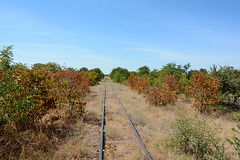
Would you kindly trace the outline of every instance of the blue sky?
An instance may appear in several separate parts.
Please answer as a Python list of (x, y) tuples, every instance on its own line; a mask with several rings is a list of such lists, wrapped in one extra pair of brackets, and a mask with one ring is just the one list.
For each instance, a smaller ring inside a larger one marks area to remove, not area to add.
[(191, 69), (210, 68), (213, 64), (222, 65), (230, 65), (240, 69), (240, 0), (121, 0), (20, 0), (0, 0), (0, 49), (3, 46), (14, 45), (14, 62), (26, 63), (30, 66), (31, 64), (38, 63), (56, 62), (62, 65), (77, 68), (86, 67), (90, 69), (98, 67), (105, 73), (110, 73), (112, 69), (119, 66), (135, 72), (139, 67), (146, 65), (153, 69), (159, 69), (167, 63), (172, 62), (182, 65), (189, 63), (191, 64)]

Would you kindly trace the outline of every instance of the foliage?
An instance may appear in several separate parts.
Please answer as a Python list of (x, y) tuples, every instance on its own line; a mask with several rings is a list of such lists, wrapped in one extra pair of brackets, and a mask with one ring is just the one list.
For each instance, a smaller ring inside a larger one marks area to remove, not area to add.
[(82, 71), (86, 72), (89, 72), (89, 69), (85, 67), (83, 67), (79, 69), (79, 72), (84, 72)]
[(220, 93), (219, 89), (220, 85), (220, 81), (219, 79), (214, 77), (212, 78), (208, 77), (208, 76), (201, 72), (200, 72), (193, 74), (193, 78), (192, 81), (190, 81), (187, 87), (186, 94), (190, 96), (191, 97), (195, 98), (194, 108), (195, 107), (201, 112), (199, 113), (205, 114), (208, 109), (209, 109), (208, 106), (211, 105), (215, 104), (219, 102), (220, 102)]
[(189, 62), (187, 65), (186, 63), (183, 67), (185, 71), (186, 74), (188, 74), (188, 71), (191, 66), (191, 64)]
[(225, 149), (224, 144), (220, 145), (221, 140), (218, 136), (217, 138), (217, 133), (219, 132), (217, 128), (213, 129), (211, 129), (206, 120), (199, 120), (196, 115), (193, 117), (186, 117), (183, 115), (178, 116), (172, 124), (172, 126), (173, 132), (169, 139), (166, 140), (165, 145), (175, 151), (181, 153), (191, 154), (195, 156), (197, 160), (198, 159), (230, 159), (230, 157), (225, 153)]
[(129, 74), (130, 76), (131, 74), (136, 76), (138, 74), (134, 71), (130, 71)]
[[(90, 77), (94, 82), (97, 75), (98, 75), (95, 71), (85, 75), (85, 72), (70, 71), (69, 69), (61, 69), (57, 67), (56, 63), (47, 63), (47, 65), (37, 64), (31, 69), (28, 68), (22, 64), (17, 64), (11, 65), (11, 69), (7, 69), (6, 65), (4, 70), (0, 70), (0, 127), (10, 123), (15, 123), (18, 129), (23, 124), (29, 123), (33, 124), (41, 119), (43, 115), (47, 113), (51, 109), (61, 106), (61, 109), (63, 103), (70, 105), (70, 110), (72, 111), (74, 107), (83, 114), (83, 109), (84, 99), (90, 91), (90, 83), (91, 85)], [(10, 52), (11, 47), (3, 51)], [(4, 63), (9, 64), (11, 63)]]
[(93, 68), (95, 69), (91, 69), (90, 72), (96, 72), (97, 74), (96, 80), (97, 82), (101, 80), (103, 77), (104, 79), (104, 73), (98, 68)]
[(64, 68), (70, 71), (73, 71), (77, 70), (72, 67), (66, 67), (68, 68)]
[(71, 71), (67, 69), (55, 73), (53, 76), (56, 84), (56, 88), (53, 89), (54, 96), (55, 96), (59, 104), (63, 103), (61, 102), (68, 103), (71, 105), (71, 112), (72, 114), (72, 110), (75, 106), (78, 108), (82, 110), (83, 103), (82, 102), (86, 95), (90, 92), (90, 87), (89, 89), (90, 82), (89, 80), (84, 73), (84, 72)]
[(143, 75), (147, 75), (151, 72), (150, 71), (149, 67), (145, 66), (143, 66), (139, 68), (138, 71), (138, 75), (143, 76)]
[(150, 87), (147, 96), (146, 101), (149, 102), (154, 105), (158, 106), (162, 106), (170, 103), (174, 103), (176, 100), (178, 96), (177, 95), (178, 90), (179, 92), (180, 83), (181, 83), (178, 78), (177, 79), (175, 75), (167, 75), (164, 80), (164, 83), (162, 87), (158, 87), (154, 86)]
[(94, 85), (95, 84), (99, 81), (98, 78), (98, 73), (97, 73), (94, 71), (90, 72), (82, 72), (80, 73), (84, 73), (87, 78), (88, 76), (90, 83), (90, 85)]
[(128, 77), (128, 84), (131, 88), (131, 89), (135, 90), (139, 93), (147, 93), (148, 91), (149, 86), (149, 82), (145, 79), (137, 76), (131, 75)]
[(27, 68), (23, 69), (15, 67), (9, 72), (1, 72), (0, 83), (1, 87), (0, 88), (0, 112), (1, 124), (5, 124), (13, 122), (33, 122), (40, 118), (48, 110), (55, 107), (54, 100), (50, 92), (51, 85), (51, 76), (46, 72), (42, 72), (42, 70), (31, 70)]
[(128, 70), (120, 67), (113, 69), (109, 76), (110, 76), (111, 79), (115, 82), (121, 83), (125, 83), (126, 79), (128, 78), (130, 74)]
[(216, 65), (212, 65), (214, 66), (210, 68), (211, 70), (210, 75), (218, 77), (221, 81), (220, 89), (222, 92), (222, 96), (221, 94), (222, 99), (222, 103), (223, 102), (227, 104), (233, 104), (237, 106), (239, 105), (238, 101), (240, 97), (240, 70), (234, 69), (234, 67), (230, 66), (220, 66), (218, 70), (218, 68)]
[(39, 63), (34, 64), (33, 67), (35, 69), (41, 69), (49, 71), (53, 73), (58, 71), (62, 70), (62, 67), (58, 64), (54, 62), (49, 62), (45, 64)]
[(169, 63), (165, 65), (164, 65), (161, 70), (154, 69), (149, 75), (148, 78), (147, 78), (151, 85), (157, 86), (161, 88), (164, 82), (164, 78), (168, 75), (175, 75), (181, 82), (182, 88), (184, 88), (187, 84), (188, 78), (188, 70), (190, 66), (190, 64), (189, 63), (183, 66), (179, 65), (178, 65), (175, 63)]
[(185, 68), (184, 70), (183, 66), (179, 65), (176, 65), (176, 63), (169, 63), (164, 66), (163, 67), (161, 70), (166, 73), (164, 74), (167, 75), (174, 75), (179, 78), (181, 78), (179, 77), (183, 74), (181, 73), (185, 73)]
[(132, 75), (131, 74), (128, 78), (128, 84), (131, 88), (131, 89), (135, 90), (139, 93), (143, 93), (147, 94), (146, 97), (146, 101), (154, 105), (158, 106), (162, 106), (170, 103), (174, 103), (175, 102), (177, 98), (177, 94), (180, 89), (180, 85), (181, 83), (178, 78), (177, 79), (175, 75), (168, 75), (164, 78), (164, 82), (162, 86), (163, 87), (151, 86), (150, 86), (148, 81), (144, 77), (140, 77)]
[(4, 47), (2, 48), (4, 49), (0, 50), (1, 55), (0, 53), (0, 70), (3, 71), (8, 71), (6, 70), (11, 69), (11, 64), (13, 60), (13, 54), (11, 50), (12, 50), (13, 46), (11, 45), (12, 46)]

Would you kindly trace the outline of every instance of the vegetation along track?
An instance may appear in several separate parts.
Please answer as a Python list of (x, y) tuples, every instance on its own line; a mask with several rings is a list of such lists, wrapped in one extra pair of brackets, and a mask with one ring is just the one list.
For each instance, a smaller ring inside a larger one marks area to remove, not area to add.
[[(101, 137), (100, 148), (99, 159), (102, 160), (104, 156), (104, 151), (108, 152), (107, 151), (109, 148), (112, 152), (114, 150), (114, 146), (113, 148), (110, 146), (106, 147), (108, 146), (105, 146), (105, 141), (104, 132), (104, 126), (106, 125), (105, 120), (105, 111), (106, 93), (106, 88), (107, 80), (105, 79), (104, 95), (103, 100), (102, 118), (101, 131)], [(140, 147), (141, 147), (145, 154), (145, 158), (152, 160), (152, 159), (146, 148), (143, 143), (140, 137), (131, 120), (123, 106), (114, 89), (111, 84), (111, 82), (108, 83), (114, 93), (114, 94), (118, 101), (125, 115), (129, 122), (134, 133), (136, 138), (135, 138), (139, 143)], [(104, 145), (105, 147), (105, 149), (104, 150)]]

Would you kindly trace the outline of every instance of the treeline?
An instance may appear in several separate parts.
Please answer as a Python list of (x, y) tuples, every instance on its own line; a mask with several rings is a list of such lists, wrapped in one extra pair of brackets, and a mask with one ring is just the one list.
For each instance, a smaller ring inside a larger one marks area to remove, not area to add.
[(0, 129), (3, 129), (4, 125), (14, 123), (18, 129), (29, 124), (33, 124), (39, 122), (45, 113), (52, 109), (67, 107), (71, 115), (73, 111), (83, 113), (84, 99), (90, 91), (90, 86), (93, 85), (102, 79), (105, 76), (99, 68), (89, 70), (84, 67), (78, 70), (71, 68), (62, 67), (58, 64), (52, 62), (45, 64), (35, 64), (30, 68), (20, 63), (13, 64), (13, 59), (12, 46), (8, 46), (0, 50), (0, 84)]
[(160, 69), (155, 69), (151, 71), (149, 67), (145, 66), (141, 67), (135, 72), (130, 72), (126, 69), (118, 67), (112, 70), (110, 77), (113, 81), (121, 83), (127, 84), (133, 89), (141, 93), (146, 94), (146, 101), (154, 105), (158, 106), (162, 106), (171, 103), (175, 102), (179, 95), (184, 94), (188, 98), (192, 97), (196, 100), (194, 106), (199, 109), (200, 113), (205, 113), (212, 109), (214, 110), (220, 106), (220, 109), (239, 109), (240, 85), (240, 70), (235, 69), (231, 66), (219, 66), (213, 65), (209, 71), (205, 69), (201, 68), (200, 70), (190, 70), (191, 65), (189, 63), (185, 65), (178, 65), (175, 63), (168, 63)]

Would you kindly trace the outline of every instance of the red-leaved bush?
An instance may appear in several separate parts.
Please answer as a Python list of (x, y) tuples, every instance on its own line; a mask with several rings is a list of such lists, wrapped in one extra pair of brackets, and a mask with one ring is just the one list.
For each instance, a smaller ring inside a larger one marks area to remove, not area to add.
[(180, 83), (181, 83), (178, 78), (177, 79), (175, 75), (168, 75), (164, 78), (164, 82), (162, 86), (163, 87), (151, 86), (150, 88), (149, 83), (149, 82), (143, 78), (137, 76), (131, 75), (128, 78), (128, 84), (131, 88), (131, 89), (135, 90), (139, 93), (145, 93), (146, 95), (146, 101), (153, 105), (160, 106), (167, 105), (165, 104), (173, 103), (176, 101), (177, 97), (177, 92), (179, 91)]
[(131, 88), (131, 89), (135, 90), (139, 93), (148, 93), (149, 83), (148, 81), (140, 77), (132, 75), (131, 74), (128, 78), (128, 84)]
[(193, 76), (192, 82), (189, 82), (188, 86), (187, 87), (186, 94), (195, 99), (195, 103), (194, 103), (193, 107), (197, 108), (200, 112), (200, 113), (204, 114), (209, 110), (208, 106), (211, 105), (213, 105), (219, 102), (220, 102), (220, 94), (221, 92), (219, 91), (220, 83), (220, 79), (213, 77), (214, 78), (209, 77), (203, 73), (199, 72), (201, 73), (195, 73)]
[(146, 98), (146, 101), (153, 105), (159, 106), (163, 106), (168, 104), (173, 103), (176, 101), (177, 97), (177, 93), (179, 89), (180, 83), (178, 79), (177, 79), (175, 75), (167, 75), (164, 80), (163, 86), (162, 87), (158, 87), (154, 86), (150, 87)]

